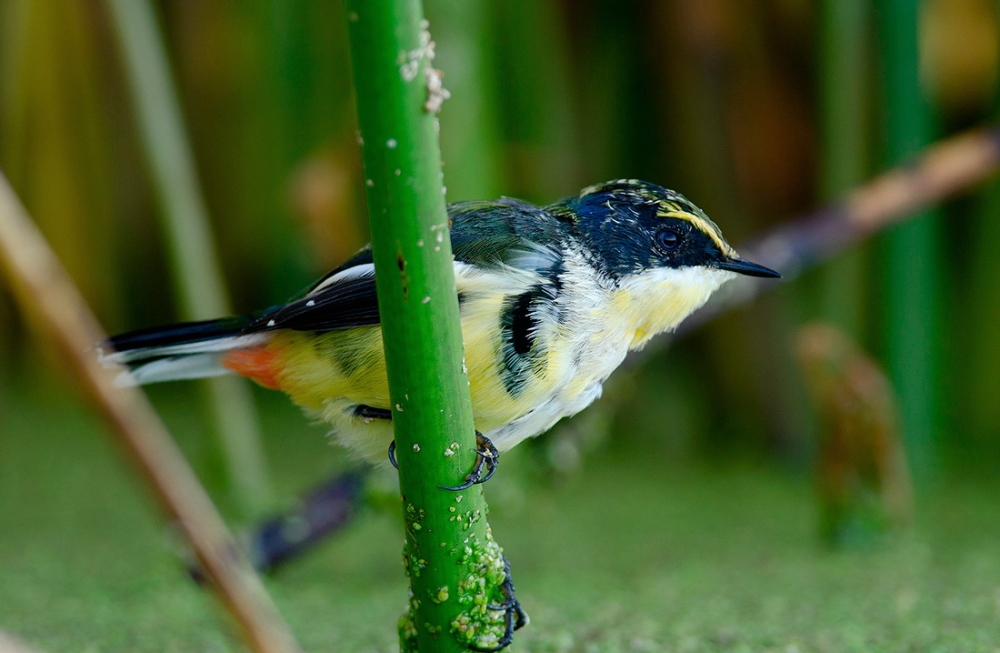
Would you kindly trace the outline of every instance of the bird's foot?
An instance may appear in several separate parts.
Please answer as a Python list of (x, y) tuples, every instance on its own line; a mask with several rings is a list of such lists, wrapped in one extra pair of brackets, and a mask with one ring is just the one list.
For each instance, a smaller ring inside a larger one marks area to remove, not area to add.
[(491, 604), (486, 607), (491, 610), (504, 610), (505, 631), (495, 647), (483, 648), (471, 644), (468, 649), (482, 653), (492, 653), (502, 650), (512, 643), (514, 632), (529, 623), (529, 619), (516, 598), (514, 586), (511, 573), (509, 560), (503, 555), (505, 577), (501, 587), (504, 598), (503, 604), (495, 605)]
[[(444, 489), (455, 491), (461, 491), (485, 482), (493, 476), (499, 464), (499, 452), (490, 440), (480, 432), (476, 430), (477, 448), (477, 460), (473, 469), (466, 477), (465, 482), (457, 486), (438, 486)], [(397, 443), (393, 439), (388, 448), (388, 458), (393, 467), (398, 468), (395, 452)]]
[(390, 410), (386, 409), (377, 408), (365, 405), (359, 405), (354, 408), (353, 413), (354, 417), (361, 418), (365, 423), (369, 423), (376, 419), (392, 421), (392, 414)]
[(396, 458), (395, 452), (396, 448), (396, 444), (395, 440), (392, 440), (389, 445), (388, 450), (388, 458), (393, 467), (398, 470), (398, 464)]
[[(472, 471), (466, 477), (465, 482), (457, 486), (438, 486), (445, 490), (460, 491), (470, 488), (474, 485), (484, 483), (492, 477), (498, 467), (500, 454), (491, 441), (480, 432), (476, 430), (477, 452), (477, 459)], [(485, 467), (485, 475), (483, 472)]]

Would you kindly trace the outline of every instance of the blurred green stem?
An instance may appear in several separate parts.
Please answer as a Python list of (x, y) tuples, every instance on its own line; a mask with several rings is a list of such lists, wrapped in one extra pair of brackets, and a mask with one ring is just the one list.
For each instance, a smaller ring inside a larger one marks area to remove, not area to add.
[(90, 349), (107, 336), (51, 248), (26, 211), (4, 175), (0, 171), (0, 281), (6, 277), (25, 310), (33, 313), (42, 331), (50, 338), (65, 372), (90, 399), (96, 412), (104, 419), (109, 431), (127, 454), (161, 508), (187, 542), (210, 587), (241, 630), (250, 649), (257, 653), (300, 653), (300, 649), (252, 567), (241, 551), (181, 452), (144, 395), (136, 387), (117, 388), (114, 379), (118, 371), (105, 368)]
[(572, 68), (565, 23), (560, 20), (560, 4), (554, 0), (505, 0), (492, 3), (491, 29), (499, 46), (497, 50), (507, 54), (494, 61), (505, 87), (501, 90), (504, 108), (505, 139), (508, 143), (508, 161), (509, 187), (504, 190), (516, 197), (548, 201), (578, 189), (578, 152), (574, 146), (576, 113), (570, 84)]
[[(107, 0), (106, 4), (115, 26), (145, 153), (162, 208), (163, 228), (167, 239), (174, 284), (183, 319), (199, 320), (232, 313), (221, 275), (207, 212), (198, 184), (194, 161), (171, 76), (164, 46), (150, 2), (146, 0)], [(230, 377), (206, 381), (206, 390), (226, 467), (227, 485), (237, 504), (249, 515), (261, 510), (271, 498), (257, 421), (249, 388), (242, 380)]]
[(502, 602), (498, 586), (503, 578), (503, 562), (486, 522), (486, 505), (480, 485), (458, 493), (439, 487), (459, 485), (476, 460), (476, 445), (463, 349), (437, 138), (437, 119), (429, 105), (435, 99), (428, 33), (420, 0), (349, 0), (346, 4), (377, 284), (406, 532), (403, 561), (411, 582), (410, 610), (400, 621), (401, 648), (405, 651), (464, 651), (471, 644), (489, 648), (503, 631), (503, 612), (484, 608)]
[[(822, 10), (822, 37), (820, 59), (822, 157), (821, 192), (823, 202), (833, 200), (863, 181), (867, 162), (866, 131), (868, 51), (869, 0), (824, 0)], [(862, 336), (865, 299), (866, 258), (860, 249), (853, 248), (830, 262), (823, 276), (823, 316), (847, 331), (856, 341)]]
[[(907, 453), (916, 482), (925, 481), (936, 465), (936, 430), (938, 419), (937, 357), (940, 351), (936, 314), (939, 304), (937, 281), (942, 277), (938, 256), (937, 219), (929, 211), (892, 230), (885, 239), (885, 329), (887, 362), (891, 379), (899, 396)], [(882, 0), (879, 15), (884, 81), (884, 125), (889, 164), (898, 164), (913, 157), (930, 139), (931, 125), (929, 108), (920, 87), (918, 42), (919, 0)]]
[(503, 187), (501, 177), (500, 144), (494, 94), (496, 87), (495, 66), (488, 65), (487, 51), (495, 45), (496, 37), (489, 28), (486, 12), (487, 0), (464, 0), (458, 3), (445, 0), (429, 0), (426, 8), (432, 24), (436, 43), (436, 64), (444, 73), (444, 83), (452, 96), (442, 109), (442, 117), (448, 128), (441, 135), (441, 145), (448, 196), (452, 200), (482, 199), (498, 197)]
[(969, 315), (966, 323), (968, 362), (968, 372), (960, 377), (964, 401), (961, 407), (967, 410), (967, 426), (971, 432), (970, 442), (978, 446), (1000, 442), (1000, 377), (1000, 341), (994, 327), (1000, 323), (1000, 293), (997, 289), (997, 282), (1000, 277), (1000, 260), (995, 253), (1000, 236), (1000, 181), (994, 180), (981, 195), (976, 217), (976, 230), (972, 233), (971, 264), (969, 274)]

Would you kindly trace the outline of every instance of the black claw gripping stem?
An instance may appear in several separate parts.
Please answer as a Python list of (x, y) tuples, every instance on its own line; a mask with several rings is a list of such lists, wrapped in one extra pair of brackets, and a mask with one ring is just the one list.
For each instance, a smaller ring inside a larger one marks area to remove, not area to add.
[[(445, 490), (460, 491), (470, 488), (474, 485), (484, 483), (492, 477), (499, 465), (499, 452), (490, 440), (476, 430), (477, 450), (477, 459), (472, 471), (466, 477), (465, 482), (457, 486), (438, 486)], [(482, 474), (485, 466), (486, 473)]]
[(483, 648), (473, 645), (469, 645), (468, 649), (481, 653), (493, 653), (501, 650), (512, 644), (514, 632), (526, 625), (530, 620), (521, 607), (515, 595), (515, 589), (512, 578), (509, 560), (503, 555), (505, 578), (501, 586), (505, 601), (499, 605), (487, 605), (489, 610), (502, 610), (505, 614), (505, 631), (495, 647)]
[[(444, 489), (455, 491), (466, 490), (474, 485), (484, 483), (494, 475), (499, 463), (499, 452), (490, 440), (476, 430), (477, 448), (477, 460), (473, 469), (466, 477), (465, 482), (457, 486), (438, 486)], [(391, 464), (398, 470), (398, 466), (395, 453), (396, 449), (396, 444), (394, 440), (390, 444), (388, 450), (388, 457)], [(484, 467), (486, 471), (483, 473)]]

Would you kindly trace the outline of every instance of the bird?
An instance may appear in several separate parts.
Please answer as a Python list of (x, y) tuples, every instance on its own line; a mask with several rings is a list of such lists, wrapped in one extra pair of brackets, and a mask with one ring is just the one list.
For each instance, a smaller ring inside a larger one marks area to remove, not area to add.
[[(454, 270), (475, 428), (496, 455), (550, 429), (556, 422), (579, 412), (600, 397), (603, 383), (631, 351), (643, 347), (654, 335), (674, 329), (720, 286), (737, 275), (778, 278), (780, 273), (739, 257), (705, 213), (678, 192), (633, 178), (600, 183), (545, 207), (506, 197), (491, 201), (462, 201), (448, 204)], [(371, 249), (368, 245), (290, 302), (247, 315), (144, 329), (114, 336), (99, 345), (102, 362), (128, 368), (117, 379), (124, 386), (236, 373), (268, 388), (282, 391), (309, 414), (331, 424), (333, 437), (356, 457), (378, 464), (393, 444), (390, 404)]]

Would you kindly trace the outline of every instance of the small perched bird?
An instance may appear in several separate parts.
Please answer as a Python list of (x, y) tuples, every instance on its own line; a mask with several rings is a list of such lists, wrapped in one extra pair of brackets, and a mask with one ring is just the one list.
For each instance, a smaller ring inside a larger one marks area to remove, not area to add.
[[(673, 329), (734, 274), (779, 278), (778, 272), (740, 258), (705, 213), (676, 192), (639, 180), (617, 180), (585, 188), (581, 193), (543, 208), (513, 199), (456, 202), (448, 206), (461, 321), (476, 429), (502, 452), (583, 409), (600, 396), (602, 384), (631, 350), (642, 347), (653, 335)], [(251, 315), (147, 329), (113, 337), (101, 345), (104, 360), (129, 366), (121, 382), (139, 384), (235, 373), (284, 392), (307, 411), (332, 424), (339, 442), (370, 462), (384, 460), (392, 438), (390, 405), (371, 251), (367, 247), (313, 285), (300, 299)]]

